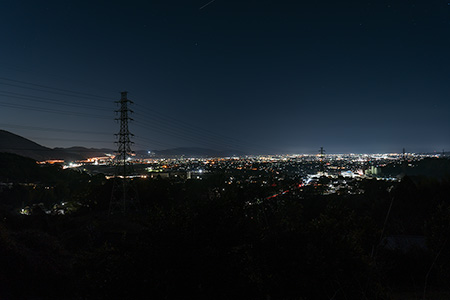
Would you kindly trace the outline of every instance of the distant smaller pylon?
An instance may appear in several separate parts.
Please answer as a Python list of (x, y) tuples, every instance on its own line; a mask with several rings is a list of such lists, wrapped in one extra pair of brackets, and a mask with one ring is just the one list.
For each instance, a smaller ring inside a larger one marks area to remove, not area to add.
[(321, 155), (319, 156), (320, 162), (320, 170), (319, 170), (321, 175), (324, 175), (325, 174), (325, 170), (324, 161), (325, 151), (323, 147), (320, 147), (319, 154)]

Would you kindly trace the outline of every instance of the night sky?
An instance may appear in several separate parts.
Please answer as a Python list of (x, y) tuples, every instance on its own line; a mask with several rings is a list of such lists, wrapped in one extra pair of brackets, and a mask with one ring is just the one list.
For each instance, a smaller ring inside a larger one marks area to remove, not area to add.
[(120, 99), (120, 91), (128, 91), (135, 113), (129, 130), (135, 134), (135, 149), (161, 149), (189, 146), (217, 149), (234, 149), (254, 153), (316, 153), (322, 145), (328, 153), (367, 152), (413, 152), (450, 150), (450, 3), (446, 1), (281, 1), (258, 0), (229, 1), (225, 0), (117, 1), (38, 1), (2, 0), (0, 5), (0, 127), (50, 147), (88, 146), (114, 148), (114, 135), (120, 128), (114, 120), (115, 101)]

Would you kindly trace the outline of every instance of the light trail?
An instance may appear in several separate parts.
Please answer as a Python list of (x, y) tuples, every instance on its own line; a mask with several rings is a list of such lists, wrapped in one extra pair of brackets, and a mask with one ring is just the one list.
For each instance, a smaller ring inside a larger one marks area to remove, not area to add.
[(200, 10), (213, 3), (214, 2), (216, 1), (214, 0), (211, 1), (207, 3), (198, 9)]

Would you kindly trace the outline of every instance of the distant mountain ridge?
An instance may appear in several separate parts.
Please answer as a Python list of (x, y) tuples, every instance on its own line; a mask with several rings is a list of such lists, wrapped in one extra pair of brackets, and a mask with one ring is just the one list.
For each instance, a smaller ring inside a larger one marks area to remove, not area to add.
[[(79, 146), (67, 148), (49, 148), (38, 144), (30, 140), (10, 132), (4, 130), (0, 130), (0, 152), (12, 153), (40, 161), (47, 160), (57, 159), (69, 161), (83, 160), (92, 157), (99, 157), (114, 153), (116, 150), (101, 148), (103, 149), (79, 147)], [(180, 147), (171, 149), (159, 150), (152, 150), (150, 155), (147, 151), (135, 151), (139, 156), (144, 158), (149, 156), (156, 157), (220, 157), (245, 156), (246, 153), (236, 150), (228, 150), (222, 151), (196, 147)]]
[(53, 149), (42, 146), (32, 141), (12, 133), (4, 130), (0, 130), (0, 152), (4, 152), (17, 154), (23, 156), (32, 158), (38, 160), (44, 160), (54, 156)]
[[(100, 149), (96, 148), (89, 148), (78, 146), (73, 146), (75, 147), (65, 148), (54, 148), (54, 150), (60, 152), (64, 153), (67, 157), (73, 156), (74, 158), (77, 157), (81, 157), (81, 159), (85, 159), (93, 157), (100, 157), (104, 156), (108, 153), (109, 154), (113, 154), (115, 151), (111, 149), (103, 148)], [(70, 159), (73, 160), (80, 160), (78, 159)]]
[(222, 151), (196, 147), (180, 147), (176, 148), (161, 150), (156, 150), (152, 151), (156, 157), (179, 157), (183, 156), (188, 157), (221, 157), (244, 156), (247, 154), (243, 152), (236, 150), (226, 150)]
[(49, 148), (38, 144), (28, 139), (4, 130), (0, 130), (0, 152), (12, 153), (40, 161), (44, 160), (59, 159), (67, 161), (78, 160), (82, 160), (90, 157), (99, 156), (103, 156), (107, 153), (111, 153), (115, 151), (108, 149), (99, 149), (79, 147), (63, 148)]

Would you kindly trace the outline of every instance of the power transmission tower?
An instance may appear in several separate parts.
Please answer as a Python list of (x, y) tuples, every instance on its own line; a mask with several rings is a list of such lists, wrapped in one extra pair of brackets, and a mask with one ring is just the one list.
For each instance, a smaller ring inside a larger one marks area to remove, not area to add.
[(127, 98), (127, 92), (121, 92), (121, 97), (120, 101), (115, 101), (120, 105), (120, 109), (115, 111), (121, 115), (115, 120), (120, 121), (120, 130), (118, 134), (115, 134), (118, 140), (115, 143), (119, 146), (114, 160), (115, 168), (115, 173), (109, 210), (111, 214), (118, 213), (125, 213), (138, 208), (138, 199), (137, 191), (133, 185), (131, 180), (131, 176), (133, 173), (133, 167), (131, 161), (130, 161), (133, 154), (131, 147), (132, 143), (130, 137), (134, 135), (130, 133), (128, 126), (128, 122), (134, 120), (128, 116), (134, 112), (128, 108), (128, 104), (133, 104), (133, 102)]
[(325, 171), (324, 164), (324, 157), (325, 151), (322, 146), (319, 151), (320, 157), (320, 169), (321, 175), (324, 175)]
[(404, 147), (402, 151), (402, 156), (401, 163), (402, 171), (403, 175), (407, 174), (407, 165), (408, 165), (406, 149)]

